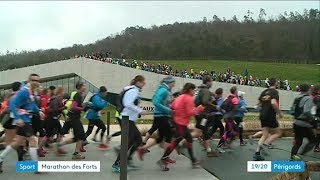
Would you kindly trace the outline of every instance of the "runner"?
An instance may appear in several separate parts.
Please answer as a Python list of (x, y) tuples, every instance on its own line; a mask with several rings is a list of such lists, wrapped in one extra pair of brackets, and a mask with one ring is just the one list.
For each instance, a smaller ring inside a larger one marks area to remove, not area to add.
[[(45, 143), (49, 141), (51, 139), (55, 132), (57, 132), (57, 142), (60, 142), (62, 138), (63, 131), (60, 123), (59, 118), (61, 114), (64, 109), (64, 104), (65, 100), (63, 99), (65, 95), (66, 92), (64, 88), (63, 87), (59, 87), (56, 91), (56, 95), (53, 95), (50, 100), (48, 110), (47, 127), (45, 139)], [(61, 148), (59, 154), (67, 154)]]
[[(128, 170), (133, 169), (137, 169), (137, 165), (135, 167), (132, 161), (132, 156), (133, 154), (142, 143), (142, 138), (140, 132), (136, 126), (135, 123), (141, 115), (146, 115), (150, 114), (150, 112), (144, 111), (139, 107), (140, 99), (140, 92), (144, 86), (145, 84), (145, 80), (144, 76), (138, 75), (131, 82), (131, 86), (129, 86), (125, 87), (122, 93), (122, 99), (120, 99), (120, 102), (123, 107), (123, 108), (118, 107), (121, 115), (120, 118), (122, 118), (122, 116), (129, 116), (129, 121), (128, 152)], [(116, 160), (112, 166), (112, 172), (116, 173), (120, 173), (120, 152), (117, 152), (118, 155)]]
[(239, 129), (239, 136), (240, 142), (240, 146), (245, 146), (247, 144), (243, 139), (243, 127), (244, 123), (243, 121), (244, 113), (247, 113), (248, 111), (246, 107), (247, 106), (243, 96), (245, 95), (245, 92), (239, 91), (238, 90), (239, 104), (239, 109), (237, 113), (235, 115), (235, 121)]
[[(35, 74), (30, 74), (27, 85), (22, 88), (16, 95), (16, 96), (11, 99), (10, 104), (10, 109), (14, 116), (14, 123), (17, 127), (16, 136), (15, 140), (11, 144), (6, 146), (6, 148), (0, 155), (0, 172), (3, 173), (2, 166), (4, 159), (13, 149), (17, 149), (19, 145), (23, 144), (27, 138), (29, 145), (29, 152), (32, 160), (37, 162), (38, 158), (37, 153), (38, 140), (33, 131), (31, 123), (30, 112), (38, 113), (40, 110), (36, 104), (34, 94), (36, 89), (39, 87), (40, 83), (39, 84), (40, 79), (39, 75)], [(41, 111), (39, 116), (43, 117), (44, 115)]]
[[(41, 98), (41, 108), (45, 115), (44, 119), (43, 124), (45, 131), (46, 132), (47, 132), (48, 126), (48, 115), (49, 103), (51, 96), (53, 93), (50, 89), (44, 88), (40, 96)], [(42, 142), (40, 142), (39, 147), (40, 151), (43, 151), (41, 152), (46, 153), (46, 151), (42, 148), (45, 147), (50, 147), (48, 143), (47, 142), (47, 137), (45, 136), (42, 140)]]
[(197, 132), (198, 131), (197, 129), (195, 134), (199, 135), (198, 138), (202, 132), (202, 140), (203, 140), (202, 144), (207, 152), (207, 156), (210, 157), (216, 157), (218, 156), (217, 152), (213, 151), (211, 148), (210, 139), (211, 137), (209, 132), (209, 128), (211, 128), (214, 124), (214, 116), (210, 114), (214, 113), (212, 112), (217, 112), (217, 107), (214, 103), (213, 105), (214, 94), (209, 90), (212, 86), (213, 81), (212, 77), (208, 76), (204, 76), (202, 80), (203, 84), (198, 87), (199, 89), (198, 95), (195, 98), (195, 104), (197, 105), (201, 105), (206, 108), (199, 114), (195, 116), (196, 122), (196, 128), (201, 130), (201, 132)]
[(81, 112), (85, 109), (82, 105), (84, 98), (86, 89), (86, 85), (82, 82), (78, 82), (75, 87), (79, 90), (78, 91), (74, 96), (71, 107), (70, 112), (69, 110), (68, 115), (71, 127), (73, 130), (74, 137), (69, 139), (67, 139), (60, 143), (58, 141), (57, 146), (57, 155), (65, 155), (60, 153), (63, 152), (62, 147), (62, 146), (76, 142), (76, 145), (75, 150), (72, 156), (72, 159), (85, 159), (85, 156), (79, 152), (86, 152), (86, 151), (83, 146), (83, 143), (86, 138), (84, 131), (83, 125), (81, 121)]
[(230, 93), (231, 93), (224, 101), (220, 107), (221, 111), (225, 112), (224, 113), (223, 117), (225, 121), (225, 131), (223, 136), (220, 142), (224, 142), (224, 144), (226, 147), (230, 147), (231, 144), (235, 137), (238, 133), (238, 128), (235, 123), (234, 121), (235, 115), (238, 112), (239, 108), (239, 100), (237, 96), (238, 93), (237, 88), (238, 87), (234, 86), (230, 89)]
[(98, 127), (97, 132), (101, 129), (101, 131), (100, 138), (101, 136), (99, 148), (102, 149), (106, 149), (109, 147), (104, 143), (103, 139), (105, 134), (106, 128), (106, 127), (103, 121), (100, 119), (103, 112), (103, 110), (108, 104), (108, 103), (105, 99), (107, 95), (107, 90), (105, 86), (101, 86), (99, 89), (99, 93), (94, 94), (91, 98), (90, 101), (91, 104), (89, 109), (86, 115), (86, 117), (89, 121), (88, 129), (87, 130), (85, 134), (87, 138), (91, 133), (95, 125), (96, 126)]
[(186, 83), (183, 88), (182, 93), (182, 94), (173, 101), (172, 108), (174, 112), (174, 122), (176, 123), (177, 127), (177, 136), (176, 138), (170, 145), (166, 150), (164, 154), (161, 159), (157, 162), (162, 171), (168, 171), (169, 169), (167, 166), (169, 162), (167, 160), (172, 152), (183, 138), (187, 139), (188, 145), (188, 152), (190, 156), (192, 162), (192, 166), (195, 168), (199, 166), (200, 162), (196, 160), (193, 154), (192, 145), (193, 140), (189, 130), (187, 127), (190, 123), (191, 117), (199, 113), (204, 110), (204, 107), (201, 105), (196, 108), (195, 107), (194, 99), (193, 97), (195, 93), (195, 85), (191, 83)]
[[(4, 127), (5, 140), (4, 145), (9, 145), (12, 143), (16, 135), (16, 126), (14, 125), (13, 124), (14, 117), (10, 110), (9, 105), (10, 102), (14, 97), (20, 89), (22, 86), (23, 85), (19, 82), (14, 82), (12, 85), (12, 94), (8, 96), (2, 104), (1, 111), (1, 116), (3, 116), (2, 123), (3, 129)], [(23, 146), (18, 146), (17, 150), (18, 156), (18, 160), (21, 161), (23, 160)], [(4, 148), (0, 150), (6, 149), (5, 148), (5, 146), (2, 147)], [(3, 117), (6, 115), (8, 117)]]
[[(270, 78), (269, 83), (270, 83), (270, 87), (262, 92), (259, 98), (259, 101), (258, 106), (261, 106), (260, 117), (260, 118), (263, 134), (258, 143), (257, 147), (256, 152), (253, 157), (254, 160), (259, 161), (264, 160), (264, 157), (261, 156), (260, 151), (261, 151), (267, 155), (269, 154), (266, 150), (274, 140), (281, 136), (281, 132), (279, 128), (279, 123), (276, 116), (278, 114), (280, 119), (284, 116), (283, 115), (279, 108), (279, 94), (277, 90), (276, 91), (277, 84), (277, 80), (274, 78)], [(270, 136), (268, 135), (271, 134)]]
[[(143, 159), (144, 154), (148, 148), (150, 148), (155, 145), (158, 144), (162, 143), (164, 140), (164, 144), (163, 148), (166, 149), (170, 145), (172, 138), (173, 134), (171, 130), (170, 123), (171, 119), (172, 111), (170, 108), (170, 104), (172, 100), (171, 96), (170, 94), (172, 89), (175, 85), (175, 80), (172, 76), (168, 76), (162, 80), (162, 82), (160, 86), (153, 97), (153, 105), (155, 106), (154, 115), (154, 119), (152, 127), (149, 130), (146, 134), (145, 138), (143, 142), (144, 146), (140, 147), (138, 150), (138, 156), (140, 160), (144, 160)], [(157, 129), (158, 131), (159, 137), (156, 139), (152, 139), (148, 140), (150, 137)], [(167, 160), (171, 162), (171, 163), (175, 163), (175, 161), (170, 159)]]
[(306, 84), (303, 84), (299, 86), (299, 88), (301, 93), (300, 94), (297, 98), (295, 98), (293, 106), (292, 106), (294, 118), (293, 128), (295, 136), (294, 143), (293, 147), (292, 147), (290, 159), (293, 160), (300, 160), (300, 156), (297, 156), (298, 151), (301, 146), (303, 142), (303, 138), (308, 138), (308, 143), (303, 149), (301, 153), (301, 155), (303, 155), (313, 149), (315, 145), (315, 136), (313, 130), (313, 126), (312, 126), (314, 119), (311, 113), (311, 108), (312, 110), (313, 104), (312, 98), (309, 94), (310, 85)]
[(315, 123), (314, 127), (316, 132), (316, 145), (314, 151), (315, 152), (320, 152), (320, 146), (319, 148), (320, 140), (320, 86), (318, 85), (319, 86), (314, 86), (312, 89), (312, 94), (314, 106), (312, 112), (312, 113), (315, 117), (316, 120)]

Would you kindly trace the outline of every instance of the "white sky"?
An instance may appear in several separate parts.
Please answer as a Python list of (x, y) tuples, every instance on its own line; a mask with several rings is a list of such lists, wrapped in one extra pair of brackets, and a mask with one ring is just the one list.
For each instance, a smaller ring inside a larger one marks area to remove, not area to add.
[(5, 53), (7, 50), (12, 51), (31, 50), (66, 47), (75, 44), (86, 44), (95, 42), (95, 41), (120, 32), (127, 27), (137, 25), (147, 27), (154, 25), (159, 25), (173, 23), (177, 21), (182, 22), (196, 21), (201, 20), (206, 16), (209, 21), (214, 14), (229, 19), (235, 14), (241, 20), (248, 9), (254, 13), (254, 17), (258, 16), (260, 8), (264, 8), (268, 17), (272, 16), (276, 16), (285, 11), (297, 11), (303, 14), (303, 10), (313, 8), (319, 9), (319, 1), (204, 1), (202, 2), (192, 1), (97, 1), (93, 2), (89, 1), (69, 1), (65, 2), (61, 1), (38, 1), (28, 2), (20, 1), (10, 2), (0, 1), (0, 53)]

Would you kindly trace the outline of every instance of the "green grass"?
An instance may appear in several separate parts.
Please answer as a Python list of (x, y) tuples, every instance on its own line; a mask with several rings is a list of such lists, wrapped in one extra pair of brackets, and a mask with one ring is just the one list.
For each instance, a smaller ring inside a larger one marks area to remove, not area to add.
[(201, 69), (209, 71), (215, 70), (217, 74), (220, 72), (225, 72), (228, 67), (237, 74), (244, 75), (245, 69), (248, 68), (249, 75), (253, 75), (255, 79), (256, 78), (265, 79), (268, 77), (273, 77), (280, 78), (283, 80), (288, 79), (293, 89), (295, 86), (304, 82), (315, 84), (320, 84), (320, 67), (315, 64), (299, 64), (277, 63), (255, 62), (242, 61), (214, 60), (162, 60), (160, 61), (147, 61), (157, 66), (158, 63), (163, 64), (167, 64), (172, 66), (174, 70), (182, 70), (186, 69), (189, 73), (192, 67), (198, 73)]

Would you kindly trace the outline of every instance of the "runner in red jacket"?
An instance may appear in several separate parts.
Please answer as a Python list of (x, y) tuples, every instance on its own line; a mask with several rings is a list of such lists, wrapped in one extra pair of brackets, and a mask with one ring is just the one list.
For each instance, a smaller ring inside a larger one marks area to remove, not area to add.
[(169, 156), (173, 150), (174, 150), (181, 140), (185, 138), (187, 140), (188, 144), (188, 151), (192, 162), (192, 166), (195, 168), (199, 166), (200, 162), (196, 160), (193, 154), (192, 148), (192, 144), (193, 140), (190, 132), (188, 128), (187, 128), (190, 122), (192, 116), (196, 115), (204, 109), (205, 108), (201, 105), (195, 108), (194, 99), (193, 97), (195, 93), (195, 85), (191, 83), (186, 83), (183, 88), (182, 93), (183, 94), (176, 98), (172, 104), (172, 108), (174, 112), (174, 121), (176, 124), (177, 132), (177, 136), (176, 138), (170, 145), (166, 150), (164, 154), (160, 160), (157, 163), (163, 171), (167, 171), (170, 169), (166, 166), (171, 162), (168, 162)]

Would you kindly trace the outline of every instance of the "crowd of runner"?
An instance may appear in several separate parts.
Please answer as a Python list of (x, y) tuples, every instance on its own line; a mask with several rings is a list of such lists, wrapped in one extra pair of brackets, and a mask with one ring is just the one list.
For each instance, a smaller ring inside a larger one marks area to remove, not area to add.
[[(247, 111), (245, 97), (245, 92), (239, 91), (235, 85), (227, 93), (221, 88), (217, 88), (215, 92), (211, 92), (213, 81), (212, 76), (202, 76), (203, 85), (197, 87), (191, 83), (186, 83), (181, 91), (173, 93), (172, 89), (175, 85), (175, 76), (167, 76), (161, 82), (153, 97), (152, 102), (155, 107), (154, 112), (146, 111), (140, 108), (140, 93), (147, 82), (143, 76), (138, 75), (131, 81), (130, 85), (124, 87), (118, 98), (116, 117), (120, 125), (124, 115), (128, 116), (129, 122), (128, 161), (128, 170), (135, 170), (140, 168), (133, 163), (133, 156), (136, 151), (139, 159), (143, 161), (150, 148), (161, 143), (164, 150), (157, 163), (162, 171), (169, 171), (169, 165), (177, 162), (169, 157), (174, 150), (180, 155), (182, 147), (186, 149), (191, 160), (191, 166), (195, 168), (200, 167), (201, 162), (195, 158), (193, 148), (193, 139), (199, 139), (208, 157), (217, 157), (220, 153), (224, 153), (226, 148), (230, 148), (232, 142), (239, 136), (241, 146), (246, 146), (247, 142), (243, 139), (243, 119)], [(15, 81), (12, 85), (12, 94), (6, 97), (1, 104), (1, 123), (4, 129), (4, 141), (1, 145), (2, 151), (0, 155), (0, 172), (3, 172), (5, 159), (10, 152), (16, 151), (20, 162), (24, 160), (28, 154), (33, 162), (46, 155), (46, 149), (53, 148), (57, 156), (63, 156), (67, 154), (63, 147), (68, 144), (75, 143), (75, 149), (72, 155), (72, 159), (85, 159), (85, 155), (88, 136), (92, 133), (94, 125), (99, 128), (94, 132), (93, 141), (99, 141), (99, 148), (108, 149), (108, 142), (122, 133), (117, 132), (106, 138), (105, 134), (106, 128), (101, 118), (104, 109), (108, 104), (107, 98), (107, 87), (101, 86), (98, 92), (93, 95), (87, 103), (83, 103), (87, 86), (81, 82), (77, 83), (74, 91), (67, 97), (64, 87), (40, 88), (40, 76), (36, 74), (31, 74), (26, 84)], [(299, 86), (301, 94), (294, 101), (292, 108), (292, 114), (294, 118), (294, 127), (295, 139), (291, 153), (290, 160), (296, 160), (300, 159), (297, 153), (305, 136), (309, 141), (303, 150), (302, 155), (314, 148), (314, 152), (320, 152), (319, 144), (320, 140), (320, 90), (319, 86), (312, 87), (306, 83)], [(248, 139), (252, 144), (252, 138), (261, 135), (256, 151), (253, 155), (253, 159), (259, 161), (264, 160), (263, 154), (268, 155), (268, 150), (273, 148), (272, 144), (281, 134), (278, 118), (284, 116), (279, 108), (279, 94), (276, 88), (279, 82), (274, 78), (269, 79), (269, 88), (262, 92), (258, 100), (257, 108), (260, 112), (260, 118), (262, 130)], [(136, 124), (140, 116), (151, 115), (155, 116), (152, 126), (143, 138)], [(120, 173), (120, 147), (115, 147), (117, 156), (112, 168), (112, 172)], [(81, 112), (86, 112), (86, 118), (89, 122), (86, 133), (81, 120)], [(220, 139), (217, 145), (213, 149), (212, 138), (219, 128), (218, 135)], [(73, 129), (73, 138), (66, 138), (65, 134), (69, 134), (69, 129)], [(195, 126), (191, 131), (190, 126), (192, 117), (195, 117)], [(156, 139), (150, 138), (158, 130), (158, 135)], [(223, 99), (223, 94), (228, 94), (227, 98)], [(64, 124), (59, 123), (63, 118)], [(96, 137), (100, 131), (100, 138)]]
[[(214, 70), (210, 70), (210, 71), (203, 69), (198, 72), (191, 68), (190, 70), (185, 69), (183, 70), (174, 70), (171, 65), (165, 64), (153, 64), (143, 61), (138, 62), (137, 60), (128, 61), (125, 59), (120, 59), (112, 58), (110, 52), (106, 52), (105, 55), (101, 53), (97, 52), (90, 55), (87, 54), (82, 57), (84, 57), (109, 63), (115, 64), (132, 68), (165, 75), (171, 75), (177, 77), (196, 79), (200, 80), (205, 76), (211, 76), (214, 81), (234, 84), (243, 85), (262, 87), (270, 87), (270, 82), (268, 78), (264, 79), (249, 74), (247, 69), (245, 70), (243, 75), (237, 74), (228, 67), (225, 72), (217, 72)], [(283, 90), (293, 90), (288, 80), (284, 80), (278, 79), (279, 86), (276, 88)], [(295, 87), (295, 90), (298, 90), (298, 87)], [(79, 55), (74, 57), (80, 57)]]

